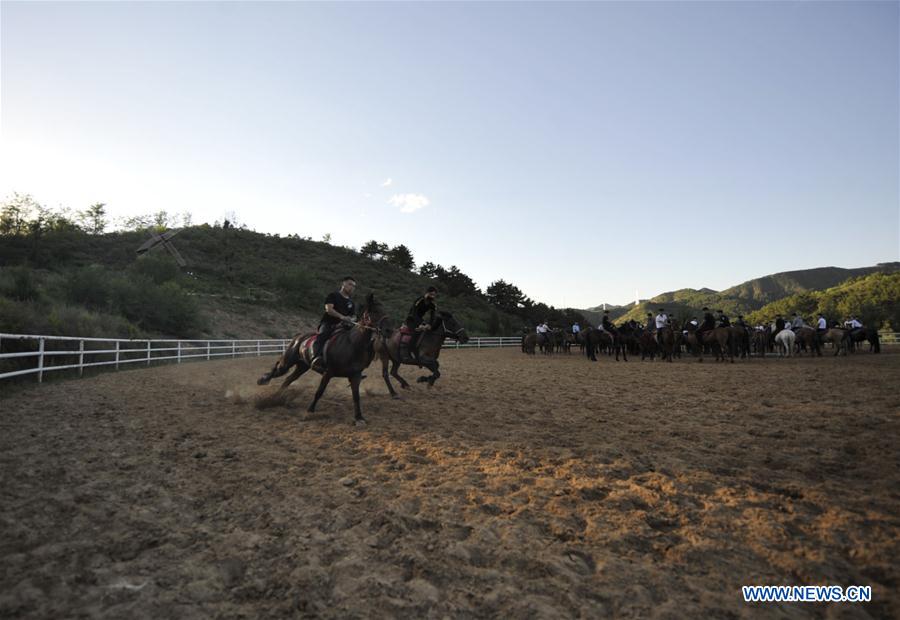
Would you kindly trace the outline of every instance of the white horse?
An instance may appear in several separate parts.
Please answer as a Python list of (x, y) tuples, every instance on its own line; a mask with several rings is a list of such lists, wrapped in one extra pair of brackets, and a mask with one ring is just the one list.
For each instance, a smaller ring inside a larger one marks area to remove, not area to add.
[(782, 357), (786, 356), (791, 357), (793, 354), (796, 335), (791, 329), (784, 329), (775, 336), (775, 342), (784, 348), (779, 351)]

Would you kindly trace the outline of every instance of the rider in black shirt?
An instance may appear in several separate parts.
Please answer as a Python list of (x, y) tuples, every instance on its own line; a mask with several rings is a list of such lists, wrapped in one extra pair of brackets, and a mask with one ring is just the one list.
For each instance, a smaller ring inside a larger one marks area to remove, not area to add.
[(718, 312), (719, 315), (717, 319), (717, 327), (730, 327), (730, 321), (728, 317), (724, 313), (721, 309)]
[(608, 311), (604, 311), (601, 326), (602, 324), (603, 329), (611, 334), (615, 332), (615, 328), (614, 324), (610, 320)]
[[(409, 343), (409, 352), (414, 359), (418, 362), (418, 353), (417, 348), (422, 332), (430, 330), (435, 320), (436, 308), (435, 299), (438, 292), (435, 286), (429, 286), (424, 295), (418, 298), (412, 305), (407, 321), (407, 325), (415, 331)], [(426, 321), (426, 315), (429, 315)]]
[(329, 340), (337, 326), (343, 322), (352, 323), (355, 309), (351, 296), (356, 286), (355, 278), (348, 276), (343, 279), (340, 291), (331, 292), (325, 299), (325, 311), (320, 322), (317, 332), (317, 336), (313, 344), (313, 358), (311, 362), (311, 367), (316, 370), (324, 370), (321, 357), (325, 343)]

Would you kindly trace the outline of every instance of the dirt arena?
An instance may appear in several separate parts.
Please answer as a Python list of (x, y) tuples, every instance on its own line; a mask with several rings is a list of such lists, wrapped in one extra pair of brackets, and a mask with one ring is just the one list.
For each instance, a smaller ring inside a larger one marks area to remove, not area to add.
[[(375, 367), (363, 383), (363, 411), (370, 425), (352, 427), (352, 401), (345, 381), (333, 381), (314, 416), (305, 413), (316, 378), (301, 378), (293, 406), (256, 410), (252, 399), (269, 390), (254, 383), (275, 358), (231, 360), (156, 367), (28, 387), (0, 397), (0, 617), (234, 617), (283, 616), (456, 618), (460, 617), (859, 618), (900, 618), (900, 353), (726, 363), (590, 362), (577, 355), (545, 358), (509, 350), (445, 351), (442, 380), (431, 390), (419, 385), (392, 401)], [(866, 604), (744, 604), (739, 586), (752, 584), (872, 585), (874, 602)], [(404, 377), (421, 374), (407, 366)]]

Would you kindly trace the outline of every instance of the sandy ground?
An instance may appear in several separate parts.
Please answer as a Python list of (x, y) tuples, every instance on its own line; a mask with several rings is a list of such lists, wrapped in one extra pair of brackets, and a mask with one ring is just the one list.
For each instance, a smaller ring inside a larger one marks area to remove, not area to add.
[[(129, 371), (29, 387), (0, 398), (0, 616), (211, 617), (303, 616), (356, 617), (735, 617), (900, 617), (900, 392), (900, 353), (717, 364), (588, 361), (577, 355), (545, 358), (508, 350), (445, 352), (442, 378), (432, 390), (419, 385), (391, 401), (377, 371), (363, 382), (367, 427), (354, 427), (346, 382), (333, 382), (315, 415), (304, 413), (316, 380), (309, 376), (297, 381), (295, 406), (256, 410), (252, 397), (274, 389), (254, 386), (273, 358), (216, 361)], [(743, 604), (741, 584), (872, 585), (874, 601), (868, 604)]]

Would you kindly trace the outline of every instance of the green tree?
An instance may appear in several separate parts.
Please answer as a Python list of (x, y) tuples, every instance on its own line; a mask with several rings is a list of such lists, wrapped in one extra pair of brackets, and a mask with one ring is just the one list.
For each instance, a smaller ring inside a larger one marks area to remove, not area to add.
[(429, 261), (420, 266), (419, 270), (419, 274), (425, 277), (430, 278), (437, 278), (437, 270), (440, 267)]
[(524, 306), (525, 296), (518, 287), (501, 279), (492, 283), (487, 287), (486, 291), (488, 302), (492, 305), (506, 312), (517, 313)]
[(385, 257), (388, 262), (411, 272), (415, 267), (414, 258), (411, 252), (407, 246), (401, 244), (387, 251)]
[(0, 211), (0, 235), (11, 235), (16, 236), (28, 234), (31, 229), (30, 224), (34, 218), (38, 216), (43, 207), (33, 199), (32, 195), (15, 193), (4, 202)]
[(104, 232), (108, 222), (105, 209), (105, 203), (95, 203), (85, 210), (79, 213), (79, 218), (83, 229), (90, 234), (98, 235)]
[(499, 313), (495, 310), (491, 310), (491, 311), (488, 317), (487, 324), (488, 334), (492, 336), (500, 335), (501, 329), (501, 325)]
[(388, 244), (380, 243), (374, 240), (372, 240), (363, 245), (359, 253), (366, 257), (374, 260), (382, 258), (388, 251)]

